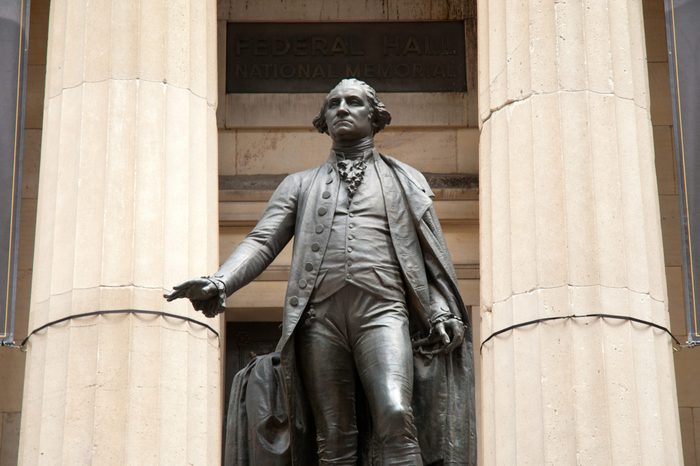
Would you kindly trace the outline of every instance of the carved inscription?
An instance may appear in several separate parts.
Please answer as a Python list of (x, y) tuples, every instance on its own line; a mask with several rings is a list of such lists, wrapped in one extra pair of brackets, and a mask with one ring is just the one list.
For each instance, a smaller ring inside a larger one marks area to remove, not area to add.
[(229, 23), (227, 34), (227, 93), (279, 92), (324, 92), (340, 79), (350, 76), (369, 81), (379, 91), (411, 92), (466, 91), (466, 73), (464, 27), (462, 22), (450, 22), (374, 23)]

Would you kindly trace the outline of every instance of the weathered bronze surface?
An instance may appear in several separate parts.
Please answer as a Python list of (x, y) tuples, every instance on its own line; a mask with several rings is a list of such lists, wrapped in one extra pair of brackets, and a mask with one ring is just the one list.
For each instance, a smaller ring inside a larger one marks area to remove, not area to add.
[(227, 23), (226, 93), (324, 92), (340, 79), (350, 76), (371, 81), (378, 91), (405, 92), (466, 92), (466, 60), (464, 23), (460, 21), (436, 21), (432, 22), (394, 22), (252, 23)]
[(313, 126), (330, 135), (333, 145), (326, 164), (288, 176), (279, 184), (258, 224), (213, 276), (193, 279), (177, 285), (167, 299), (189, 298), (195, 308), (212, 317), (223, 310), (225, 298), (261, 274), (294, 236), (295, 243), (283, 313), (282, 333), (275, 352), (255, 359), (234, 378), (227, 417), (226, 465), (271, 465), (476, 465), (476, 445), (472, 341), (468, 312), (459, 295), (456, 275), (432, 204), (430, 187), (420, 172), (375, 150), (373, 136), (391, 122), (391, 116), (372, 88), (359, 80), (343, 80), (329, 93)]

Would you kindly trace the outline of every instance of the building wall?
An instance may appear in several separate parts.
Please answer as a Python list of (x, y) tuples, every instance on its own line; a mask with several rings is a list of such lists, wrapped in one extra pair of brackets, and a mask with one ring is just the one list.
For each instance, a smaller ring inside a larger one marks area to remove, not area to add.
[[(271, 191), (275, 176), (310, 167), (323, 161), (328, 154), (329, 138), (312, 130), (310, 122), (320, 106), (323, 94), (224, 96), (224, 42), (226, 21), (410, 20), (465, 19), (468, 25), (474, 25), (476, 11), (468, 0), (375, 0), (358, 7), (352, 2), (338, 0), (316, 1), (295, 0), (265, 1), (220, 0), (218, 9), (219, 41), (219, 169), (224, 181), (252, 175), (253, 186), (242, 190), (224, 186), (220, 191), (220, 248), (222, 260), (254, 224)], [(443, 94), (382, 95), (395, 117), (394, 124), (377, 137), (379, 149), (393, 155), (428, 173), (478, 175), (478, 130), (476, 126), (476, 91), (459, 96)], [(686, 337), (682, 288), (678, 196), (673, 153), (672, 123), (663, 6), (663, 0), (644, 0), (644, 11), (652, 114), (672, 332), (683, 342)], [(18, 340), (27, 335), (27, 317), (29, 309), (39, 164), (49, 8), (49, 0), (32, 0), (31, 6), (26, 129), (25, 138), (16, 334)], [(438, 189), (437, 207), (458, 272), (465, 300), (478, 310), (478, 189)], [(292, 250), (288, 247), (262, 277), (230, 299), (227, 320), (278, 320)], [(16, 461), (25, 355), (19, 351), (1, 348), (0, 356), (0, 466), (13, 465)], [(700, 465), (700, 352), (683, 349), (675, 353), (677, 382), (685, 465)], [(476, 71), (475, 53), (467, 58), (470, 70)], [(470, 71), (469, 87), (475, 91), (476, 80)]]

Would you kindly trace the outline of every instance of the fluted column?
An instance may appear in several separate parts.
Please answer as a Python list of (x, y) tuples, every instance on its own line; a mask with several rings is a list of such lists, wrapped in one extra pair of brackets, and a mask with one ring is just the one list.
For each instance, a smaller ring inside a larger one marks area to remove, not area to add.
[[(196, 315), (185, 300), (166, 304), (162, 292), (181, 280), (216, 270), (218, 229), (217, 201), (216, 68), (216, 0), (51, 0), (45, 103), (30, 330), (69, 316), (96, 311), (144, 310), (160, 311), (204, 321), (216, 331), (220, 322)], [(206, 327), (174, 317), (121, 313), (72, 319), (52, 324), (29, 339), (21, 428), (20, 461), (24, 464), (218, 464), (221, 455), (220, 340)]]
[[(651, 128), (641, 0), (574, 1), (482, 0), (478, 3), (479, 55), (481, 295), (482, 339), (508, 326), (543, 318), (599, 313), (638, 318), (668, 328), (669, 322)], [(681, 447), (670, 335), (651, 326), (626, 320), (590, 317), (555, 320), (519, 327), (498, 335), (484, 345), (482, 355), (482, 457), (485, 465), (641, 465), (681, 464)]]

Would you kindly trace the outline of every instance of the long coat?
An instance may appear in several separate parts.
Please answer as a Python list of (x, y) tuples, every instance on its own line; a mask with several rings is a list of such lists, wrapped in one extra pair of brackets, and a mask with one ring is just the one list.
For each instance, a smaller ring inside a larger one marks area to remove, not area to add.
[[(421, 172), (392, 158), (375, 152), (374, 156), (384, 197), (391, 237), (404, 279), (409, 310), (411, 333), (416, 339), (427, 335), (435, 318), (447, 312), (461, 317), (466, 325), (465, 339), (461, 347), (450, 354), (431, 355), (428, 347), (414, 350), (414, 384), (413, 409), (424, 464), (461, 465), (476, 465), (476, 451), (473, 358), (469, 315), (459, 294), (456, 276), (432, 202), (433, 194)], [(256, 227), (235, 250), (216, 275), (224, 281), (229, 295), (254, 279), (271, 263), (294, 235), (295, 241), (283, 314), (282, 335), (276, 348), (282, 357), (278, 375), (286, 401), (282, 410), (287, 413), (287, 428), (282, 429), (290, 445), (277, 464), (291, 463), (298, 466), (316, 464), (315, 430), (307, 401), (304, 397), (295, 357), (294, 333), (312, 293), (322, 259), (329, 240), (333, 215), (319, 215), (319, 209), (334, 213), (341, 184), (333, 164), (331, 159), (321, 166), (287, 176), (276, 190)], [(365, 439), (361, 439), (361, 465), (373, 465), (371, 434), (365, 430)], [(367, 416), (359, 416), (364, 419), (369, 430), (371, 422)], [(253, 448), (239, 443), (236, 448)]]

